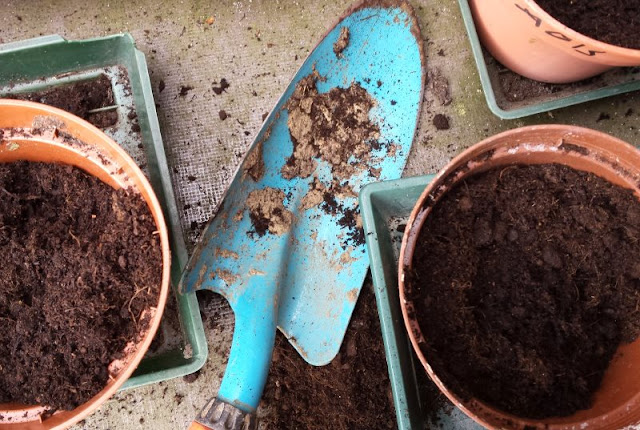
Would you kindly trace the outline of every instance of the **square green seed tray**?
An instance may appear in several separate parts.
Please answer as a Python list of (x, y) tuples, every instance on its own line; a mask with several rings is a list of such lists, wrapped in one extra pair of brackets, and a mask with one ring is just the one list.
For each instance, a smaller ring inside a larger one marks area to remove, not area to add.
[(400, 306), (397, 277), (398, 258), (403, 234), (403, 229), (413, 208), (421, 194), (434, 176), (428, 175), (369, 184), (362, 188), (359, 198), (377, 305), (381, 326), (398, 426), (398, 430), (447, 429), (481, 430), (482, 428), (447, 400), (436, 403), (435, 410), (423, 410), (418, 380), (425, 375), (424, 370), (414, 354), (406, 332)]
[[(116, 125), (102, 130), (126, 150), (145, 172), (162, 206), (169, 227), (172, 256), (171, 278), (174, 296), (168, 300), (175, 314), (170, 325), (167, 309), (159, 330), (162, 334), (162, 343), (153, 354), (148, 353), (130, 379), (124, 384), (123, 389), (149, 384), (192, 373), (202, 368), (207, 356), (207, 345), (197, 300), (195, 293), (184, 295), (177, 294), (177, 284), (188, 258), (156, 112), (147, 66), (144, 54), (136, 49), (133, 38), (128, 34), (121, 34), (106, 37), (79, 41), (68, 41), (57, 35), (46, 36), (28, 40), (0, 45), (0, 97), (20, 93), (32, 93), (58, 86), (91, 80), (103, 75), (107, 75), (111, 82), (118, 118)], [(141, 131), (132, 132), (133, 121), (137, 121)], [(134, 109), (138, 117), (134, 120), (129, 114)]]
[[(458, 0), (465, 26), (470, 40), (472, 52), (477, 66), (485, 96), (490, 109), (494, 114), (503, 119), (514, 119), (607, 97), (633, 91), (640, 89), (640, 67), (612, 69), (597, 77), (576, 83), (561, 85), (546, 84), (549, 93), (522, 100), (512, 100), (506, 95), (500, 84), (501, 77), (505, 74), (516, 74), (502, 66), (482, 48), (476, 29), (468, 0)], [(517, 79), (528, 80), (518, 75), (517, 75)]]

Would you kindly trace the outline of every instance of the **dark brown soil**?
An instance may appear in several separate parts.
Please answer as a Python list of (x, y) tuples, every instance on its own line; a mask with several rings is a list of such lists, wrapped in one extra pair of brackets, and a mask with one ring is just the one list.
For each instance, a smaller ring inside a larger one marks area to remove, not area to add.
[(96, 79), (59, 86), (48, 90), (23, 94), (9, 94), (3, 97), (12, 99), (32, 101), (45, 104), (65, 110), (90, 122), (98, 128), (106, 128), (115, 125), (118, 120), (117, 110), (112, 110), (94, 113), (88, 112), (96, 109), (115, 105), (115, 101), (110, 79), (106, 75), (102, 75)]
[(109, 377), (108, 364), (121, 356), (127, 342), (134, 340), (147, 323), (140, 317), (143, 311), (156, 304), (162, 271), (161, 253), (155, 224), (146, 204), (139, 196), (115, 190), (78, 169), (67, 166), (24, 162), (0, 164), (0, 261), (0, 332), (0, 403), (12, 401), (28, 404), (44, 404), (56, 409), (71, 409), (88, 400), (105, 386)]
[(522, 76), (514, 72), (502, 69), (499, 78), (500, 87), (506, 100), (510, 102), (517, 102), (526, 100), (539, 98), (547, 95), (554, 94), (569, 86), (575, 84), (552, 84), (535, 81)]
[(373, 290), (370, 281), (363, 287), (341, 350), (335, 359), (328, 366), (314, 367), (308, 364), (280, 333), (277, 337), (273, 359), (261, 406), (274, 409), (262, 422), (267, 429), (276, 430), (300, 429), (311, 430), (353, 430), (396, 429), (396, 420), (382, 339)]
[(591, 38), (617, 46), (640, 49), (640, 33), (636, 31), (640, 23), (640, 0), (592, 0), (586, 1), (564, 0), (537, 0), (536, 2), (549, 14), (568, 27)]
[(187, 86), (181, 85), (179, 89), (179, 96), (184, 97), (189, 94), (190, 91), (195, 87), (191, 86)]
[(446, 130), (450, 128), (450, 125), (449, 120), (447, 116), (443, 114), (436, 114), (433, 119), (433, 123), (437, 130)]
[(410, 278), (417, 309), (417, 317), (426, 340), (423, 350), (434, 370), (448, 387), (463, 397), (475, 396), (503, 410), (529, 418), (567, 415), (590, 406), (592, 394), (599, 386), (609, 362), (620, 343), (635, 340), (640, 329), (640, 315), (637, 311), (640, 300), (640, 204), (629, 190), (616, 187), (596, 176), (557, 165), (509, 166), (472, 177), (446, 194), (434, 208), (421, 231)]
[(217, 95), (220, 95), (227, 90), (230, 86), (229, 82), (224, 78), (222, 78), (219, 84), (216, 82), (213, 83), (212, 88), (213, 92)]

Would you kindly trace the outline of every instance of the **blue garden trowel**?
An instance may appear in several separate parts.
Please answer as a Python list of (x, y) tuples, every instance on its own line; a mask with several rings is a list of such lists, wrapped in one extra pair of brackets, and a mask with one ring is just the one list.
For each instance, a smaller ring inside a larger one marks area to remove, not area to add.
[[(357, 193), (367, 182), (400, 178), (411, 147), (421, 106), (425, 72), (421, 35), (412, 8), (405, 1), (382, 1), (362, 2), (351, 8), (327, 34), (306, 60), (269, 116), (234, 178), (216, 215), (205, 229), (183, 276), (180, 288), (183, 293), (206, 288), (223, 295), (229, 302), (235, 314), (235, 326), (230, 357), (218, 395), (207, 404), (191, 428), (251, 428), (268, 373), (276, 330), (280, 329), (307, 362), (313, 365), (326, 365), (338, 353), (369, 264), (357, 215)], [(366, 169), (355, 170), (352, 176), (339, 181), (353, 192), (334, 196), (331, 202), (339, 211), (303, 204), (311, 189), (320, 187), (326, 189), (336, 182), (331, 165), (317, 158), (314, 174), (307, 177), (283, 175), (283, 167), (292, 156), (294, 145), (288, 126), (290, 100), (299, 82), (312, 75), (317, 76), (317, 91), (324, 94), (333, 88), (347, 88), (357, 82), (375, 100), (368, 117), (379, 129), (379, 137), (373, 142)], [(253, 212), (251, 199), (259, 195), (270, 198), (285, 225), (262, 225)], [(345, 222), (346, 214), (351, 216), (351, 223)]]

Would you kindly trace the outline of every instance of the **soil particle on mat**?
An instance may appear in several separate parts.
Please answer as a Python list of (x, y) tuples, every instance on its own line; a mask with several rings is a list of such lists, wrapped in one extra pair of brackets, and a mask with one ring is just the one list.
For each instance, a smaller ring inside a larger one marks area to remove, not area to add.
[(189, 94), (190, 91), (193, 90), (194, 87), (190, 86), (186, 86), (182, 85), (179, 89), (179, 96), (184, 97)]
[(449, 120), (447, 116), (443, 114), (436, 114), (433, 119), (433, 123), (437, 130), (448, 130), (450, 127)]
[(342, 27), (339, 36), (337, 40), (333, 46), (333, 50), (336, 56), (337, 57), (341, 57), (343, 52), (346, 48), (348, 46), (349, 42), (350, 35), (348, 27)]
[(0, 403), (13, 402), (48, 405), (55, 409), (73, 409), (99, 392), (108, 383), (110, 362), (121, 358), (127, 342), (135, 340), (147, 323), (141, 316), (144, 310), (156, 305), (162, 270), (161, 252), (155, 224), (146, 204), (139, 195), (115, 190), (78, 169), (67, 166), (24, 162), (0, 164), (0, 261), (0, 337), (0, 369), (11, 370), (0, 372)]
[(315, 157), (330, 163), (335, 178), (348, 179), (354, 174), (366, 170), (366, 163), (371, 157), (372, 146), (370, 142), (379, 138), (379, 127), (369, 120), (369, 112), (375, 103), (366, 90), (356, 83), (351, 84), (348, 88), (333, 88), (327, 93), (318, 93), (315, 83), (319, 77), (317, 73), (313, 73), (300, 81), (285, 107), (289, 111), (288, 126), (294, 146), (293, 152), (282, 169), (282, 176), (288, 179), (295, 177), (308, 178), (316, 169)]
[(228, 118), (228, 115), (225, 110), (220, 110), (219, 112), (219, 116), (220, 120), (224, 121), (225, 120)]
[(267, 187), (266, 188), (252, 191), (247, 198), (246, 203), (255, 232), (259, 236), (264, 236), (268, 231), (272, 234), (279, 235), (283, 234), (288, 231), (293, 221), (293, 214), (285, 208), (283, 203), (285, 196), (283, 190)]
[(230, 85), (226, 79), (222, 77), (219, 84), (216, 82), (213, 83), (212, 88), (213, 92), (217, 95), (221, 95), (224, 92), (226, 92), (226, 89), (230, 87)]
[(522, 417), (537, 418), (569, 415), (578, 410), (590, 407), (593, 393), (600, 385), (604, 373), (620, 342), (631, 342), (640, 332), (640, 314), (636, 311), (640, 296), (640, 204), (630, 190), (619, 188), (594, 175), (558, 165), (520, 166), (512, 165), (473, 176), (451, 190), (435, 205), (420, 234), (409, 278), (418, 319), (426, 340), (423, 350), (432, 367), (446, 386), (463, 397), (473, 395), (501, 409)]
[(266, 416), (261, 418), (261, 424), (267, 430), (287, 430), (291, 429), (320, 430), (332, 429), (345, 430), (396, 429), (395, 415), (375, 299), (370, 281), (363, 288), (339, 354), (326, 366), (315, 367), (308, 364), (280, 333), (278, 333), (269, 375), (260, 407), (268, 411)]
[(640, 0), (594, 0), (586, 1), (564, 0), (537, 0), (536, 3), (552, 16), (568, 27), (588, 37), (614, 45), (636, 49), (640, 49), (640, 33), (632, 30), (638, 28), (640, 13)]
[(443, 75), (439, 69), (433, 69), (428, 71), (427, 76), (427, 85), (428, 91), (432, 93), (440, 103), (442, 105), (449, 105), (452, 101), (450, 92), (448, 79)]
[(31, 101), (45, 104), (65, 110), (90, 122), (98, 128), (106, 128), (115, 125), (118, 120), (117, 110), (89, 113), (93, 110), (115, 105), (114, 95), (110, 79), (105, 75), (100, 75), (98, 78), (59, 86), (47, 90), (23, 94), (8, 94), (2, 97), (11, 99)]
[(159, 93), (162, 93), (166, 87), (165, 81), (164, 80), (160, 80), (159, 82), (158, 89)]

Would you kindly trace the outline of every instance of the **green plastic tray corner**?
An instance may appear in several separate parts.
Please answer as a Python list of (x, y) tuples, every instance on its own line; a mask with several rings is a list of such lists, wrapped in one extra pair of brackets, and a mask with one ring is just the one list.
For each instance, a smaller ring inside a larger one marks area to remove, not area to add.
[[(147, 169), (151, 183), (160, 201), (168, 223), (172, 253), (172, 286), (175, 294), (180, 275), (188, 258), (159, 125), (145, 57), (141, 51), (137, 50), (132, 36), (125, 33), (98, 38), (76, 41), (67, 40), (57, 35), (46, 36), (0, 45), (0, 86), (15, 81), (37, 80), (66, 73), (117, 65), (123, 66), (127, 70), (147, 158)], [(177, 307), (184, 344), (190, 346), (190, 352), (182, 348), (168, 351), (156, 356), (144, 358), (130, 379), (123, 385), (122, 389), (132, 388), (186, 375), (198, 371), (204, 364), (208, 355), (207, 344), (196, 295), (192, 293), (186, 295), (176, 294)]]
[(397, 257), (401, 243), (402, 234), (394, 226), (392, 220), (406, 222), (418, 199), (426, 187), (433, 179), (435, 175), (427, 175), (369, 184), (362, 188), (359, 198), (377, 305), (381, 327), (397, 420), (399, 430), (420, 430), (425, 428), (447, 430), (478, 430), (482, 428), (458, 409), (436, 411), (438, 420), (437, 424), (429, 423), (421, 406), (416, 372), (425, 372), (415, 357), (406, 332), (400, 306), (397, 277)]
[(616, 85), (591, 90), (565, 97), (517, 108), (507, 110), (500, 107), (497, 102), (494, 88), (491, 82), (487, 66), (477, 32), (468, 0), (458, 0), (466, 30), (468, 34), (473, 54), (487, 103), (490, 109), (494, 114), (502, 119), (514, 119), (549, 111), (611, 96), (633, 91), (640, 89), (640, 80), (621, 83)]
[(400, 307), (398, 291), (396, 260), (394, 255), (393, 244), (387, 222), (391, 217), (409, 214), (420, 195), (434, 175), (423, 176), (368, 184), (361, 189), (359, 199), (377, 306), (381, 327), (399, 430), (422, 429), (424, 425), (419, 401), (413, 356), (410, 343), (406, 334)]

